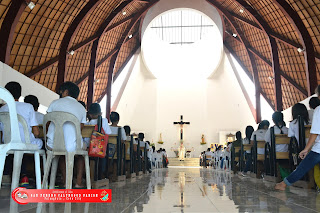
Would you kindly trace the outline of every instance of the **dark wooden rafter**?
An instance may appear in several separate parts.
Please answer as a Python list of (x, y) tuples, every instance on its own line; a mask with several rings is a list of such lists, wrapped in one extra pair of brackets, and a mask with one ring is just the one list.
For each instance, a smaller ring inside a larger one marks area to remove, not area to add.
[(70, 47), (70, 44), (73, 38), (77, 33), (79, 30), (81, 25), (89, 13), (96, 8), (101, 1), (102, 0), (88, 0), (90, 1), (86, 4), (75, 18), (71, 24), (68, 28), (65, 34), (61, 43), (60, 50), (58, 58), (58, 66), (57, 83), (56, 90), (58, 90), (60, 85), (65, 81), (65, 77), (66, 75), (68, 51)]
[(279, 60), (278, 55), (278, 49), (276, 41), (273, 37), (269, 35), (272, 31), (270, 27), (264, 19), (258, 14), (256, 10), (249, 5), (245, 0), (235, 0), (237, 3), (247, 10), (247, 11), (258, 24), (264, 32), (268, 37), (271, 50), (272, 65), (274, 77), (274, 81), (275, 101), (275, 107), (277, 111), (282, 111), (283, 109), (282, 93), (281, 84), (281, 73)]
[(18, 22), (21, 16), (27, 5), (25, 0), (16, 0), (11, 2), (11, 4), (5, 17), (1, 26), (0, 33), (0, 50), (1, 48), (0, 55), (0, 61), (5, 62), (3, 63), (9, 64), (12, 45), (12, 40), (14, 36), (13, 35)]
[(94, 76), (95, 78), (96, 62), (96, 55), (97, 55), (99, 39), (97, 41), (96, 39), (93, 43), (91, 51), (91, 55), (89, 69), (88, 76), (88, 80), (87, 87), (88, 85), (87, 96), (87, 107), (89, 110), (89, 106), (93, 103), (94, 91), (94, 87), (95, 81)]
[[(256, 67), (256, 63), (254, 57), (249, 53), (249, 49), (248, 48), (250, 45), (248, 41), (246, 40), (244, 35), (241, 29), (238, 25), (234, 19), (234, 17), (230, 15), (228, 11), (220, 6), (215, 1), (211, 0), (206, 0), (210, 3), (215, 7), (222, 13), (223, 13), (226, 18), (230, 23), (237, 33), (236, 39), (237, 39), (244, 44), (247, 55), (248, 54), (253, 72), (254, 74), (253, 79), (255, 86), (255, 90), (256, 102), (259, 104), (256, 104), (256, 108), (255, 110), (251, 109), (255, 118), (255, 119), (258, 124), (261, 120), (260, 94), (261, 88), (261, 87), (258, 74), (258, 71)], [(246, 95), (244, 96), (246, 97), (249, 107), (252, 108), (252, 104), (249, 98), (248, 100)]]
[[(96, 64), (96, 68), (98, 68), (103, 64), (109, 61), (110, 58), (119, 51), (119, 48), (115, 47), (114, 49), (110, 51), (107, 55), (98, 62)], [(79, 85), (80, 84), (88, 77), (89, 73), (89, 71), (88, 71), (76, 81), (75, 84)], [(133, 35), (131, 39), (133, 39), (136, 35), (137, 37), (137, 33), (133, 34)], [(130, 39), (127, 39), (125, 42), (125, 43), (130, 41)]]
[[(111, 86), (113, 82), (113, 75), (110, 82), (109, 79), (110, 66), (111, 67), (115, 67), (110, 64), (113, 62), (113, 58), (115, 57), (115, 59), (114, 63), (116, 63), (117, 58), (119, 51), (120, 53), (121, 48), (128, 38), (128, 35), (129, 33), (137, 22), (139, 21), (144, 14), (146, 14), (149, 9), (160, 0), (151, 0), (149, 3), (138, 12), (136, 13), (135, 18), (132, 19), (126, 28), (126, 29), (122, 35), (116, 46), (117, 50), (118, 49), (120, 50), (115, 54), (112, 57), (110, 61), (108, 73), (108, 80), (107, 84), (106, 89), (100, 96), (97, 100), (97, 102), (100, 102), (104, 96), (104, 95), (111, 96)], [(109, 103), (109, 107), (111, 107), (111, 103)], [(112, 76), (113, 74), (113, 69), (112, 71)], [(108, 107), (108, 102), (107, 104), (107, 109)], [(110, 85), (110, 88), (107, 86)]]
[(316, 67), (315, 56), (314, 47), (312, 41), (312, 39), (308, 31), (300, 17), (297, 13), (286, 1), (280, 0), (273, 0), (273, 1), (280, 9), (286, 16), (288, 18), (295, 28), (303, 45), (305, 60), (305, 66), (306, 76), (308, 88), (307, 87), (308, 96), (310, 96), (315, 93), (314, 92), (318, 84), (317, 79)]
[[(288, 83), (296, 89), (302, 94), (307, 97), (308, 96), (308, 92), (293, 79), (291, 77), (281, 70), (280, 71), (281, 77), (285, 79)], [(272, 62), (271, 62), (259, 53), (257, 50), (250, 46), (249, 48), (248, 46), (248, 50), (265, 63), (267, 66), (272, 67)], [(239, 39), (235, 38), (228, 33), (226, 34), (233, 38), (237, 41), (242, 43)]]
[[(118, 22), (111, 25), (110, 24), (111, 22), (117, 15), (120, 12), (126, 7), (130, 4), (131, 4), (133, 0), (129, 0), (131, 1), (125, 1), (118, 6), (100, 26), (99, 29), (96, 34), (73, 46), (73, 47), (69, 48), (69, 50), (77, 51), (90, 44), (100, 37), (102, 33), (100, 32), (103, 31), (103, 34), (108, 32), (125, 23), (134, 17), (133, 15)], [(30, 71), (25, 75), (28, 77), (32, 77), (39, 73), (40, 72), (48, 68), (58, 62), (59, 58), (58, 56), (53, 58), (36, 68)]]
[[(247, 75), (250, 80), (254, 83), (254, 78), (253, 76), (247, 68), (242, 62), (241, 59), (240, 59), (229, 45), (229, 44), (225, 42), (224, 44), (225, 48), (229, 51), (237, 62), (241, 67), (243, 70)], [(272, 102), (265, 93), (261, 90), (260, 92), (261, 94), (273, 110), (275, 110), (274, 105)]]
[[(304, 48), (301, 44), (297, 43), (296, 42), (284, 37), (284, 36), (281, 35), (272, 31), (272, 32), (269, 33), (269, 35), (287, 45), (293, 48), (299, 49), (298, 48), (304, 49), (302, 48)], [(249, 20), (237, 14), (230, 12), (230, 14), (238, 20), (255, 28), (261, 31), (263, 31), (263, 29), (257, 24), (256, 23)], [(316, 53), (314, 53), (315, 55), (315, 59), (319, 61), (320, 61), (320, 54)]]

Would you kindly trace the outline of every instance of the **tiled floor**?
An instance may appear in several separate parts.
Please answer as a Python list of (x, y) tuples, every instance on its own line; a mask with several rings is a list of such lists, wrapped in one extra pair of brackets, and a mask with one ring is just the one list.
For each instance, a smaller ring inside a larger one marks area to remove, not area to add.
[(274, 184), (251, 178), (236, 177), (231, 177), (230, 173), (226, 172), (217, 171), (210, 169), (174, 167), (176, 168), (162, 169), (155, 171), (150, 175), (144, 176), (134, 181), (127, 180), (127, 183), (114, 183), (110, 185), (113, 195), (113, 202), (110, 204), (98, 204), (94, 203), (88, 204), (30, 204), (22, 206), (11, 202), (11, 209), (10, 207), (9, 190), (5, 189), (0, 189), (0, 212), (47, 212), (51, 213), (70, 212), (83, 212), (87, 213), (105, 212), (109, 213), (118, 212), (130, 213), (135, 212), (143, 212), (152, 213), (163, 212), (167, 213), (176, 212), (182, 213), (195, 212), (281, 212), (295, 212), (300, 213), (320, 211), (320, 195), (313, 191), (296, 188), (291, 188), (284, 192), (278, 192), (273, 190)]

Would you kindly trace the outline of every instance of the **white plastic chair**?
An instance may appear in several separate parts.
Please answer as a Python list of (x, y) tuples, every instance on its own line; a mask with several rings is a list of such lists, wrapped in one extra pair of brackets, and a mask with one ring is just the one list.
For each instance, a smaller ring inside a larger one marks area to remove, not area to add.
[[(40, 158), (40, 154), (41, 150), (39, 150), (37, 145), (30, 143), (29, 134), (27, 130), (27, 125), (25, 121), (21, 115), (17, 115), (15, 101), (10, 92), (4, 88), (0, 86), (0, 98), (6, 102), (8, 106), (9, 112), (0, 113), (0, 121), (3, 125), (5, 134), (4, 139), (5, 144), (0, 144), (0, 189), (1, 187), (2, 179), (5, 162), (6, 156), (9, 154), (14, 154), (14, 158), (12, 178), (11, 191), (18, 187), (19, 183), (20, 174), (23, 155), (25, 153), (29, 153), (34, 154), (35, 160), (36, 180), (37, 188), (41, 190), (41, 181)], [(25, 143), (21, 141), (18, 120), (19, 116), (19, 122), (23, 125), (25, 137)]]
[[(55, 125), (54, 140), (52, 150), (48, 149), (46, 142), (45, 142), (47, 150), (47, 161), (44, 174), (43, 181), (43, 187), (46, 188), (48, 183), (48, 178), (51, 165), (52, 164), (51, 174), (50, 179), (50, 189), (54, 189), (57, 170), (58, 166), (59, 156), (65, 156), (66, 166), (66, 189), (72, 189), (72, 185), (74, 162), (74, 155), (82, 155), (85, 160), (85, 165), (86, 179), (87, 189), (91, 189), (90, 170), (89, 163), (89, 159), (88, 152), (82, 149), (81, 133), (80, 124), (79, 120), (72, 114), (64, 112), (52, 112), (45, 115), (44, 118), (43, 129), (45, 138), (46, 140), (46, 123), (51, 122)], [(76, 150), (73, 152), (68, 152), (66, 149), (64, 137), (63, 124), (67, 122), (71, 122), (75, 126), (76, 132)]]

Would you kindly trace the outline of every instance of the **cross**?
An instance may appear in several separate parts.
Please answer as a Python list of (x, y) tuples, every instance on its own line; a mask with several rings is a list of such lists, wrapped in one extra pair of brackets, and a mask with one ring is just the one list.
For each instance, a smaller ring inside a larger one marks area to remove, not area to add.
[(190, 122), (184, 122), (183, 119), (183, 115), (181, 115), (180, 118), (180, 122), (175, 122), (172, 124), (176, 124), (180, 125), (180, 140), (183, 141), (183, 126), (184, 124), (188, 124), (189, 126)]

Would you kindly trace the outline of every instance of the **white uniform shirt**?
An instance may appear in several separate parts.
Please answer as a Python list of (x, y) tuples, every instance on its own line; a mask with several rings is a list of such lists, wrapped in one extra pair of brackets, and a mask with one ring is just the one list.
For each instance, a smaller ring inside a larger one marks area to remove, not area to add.
[[(242, 143), (245, 145), (250, 144), (250, 140), (248, 138), (244, 138), (243, 140), (242, 138)], [(247, 153), (251, 153), (251, 150), (246, 150), (248, 151), (244, 151)]]
[(308, 110), (309, 119), (310, 123), (312, 123), (314, 111), (314, 109), (309, 109), (311, 110)]
[[(300, 141), (299, 143), (299, 123), (297, 119), (293, 120), (291, 123), (290, 121), (288, 133), (288, 137), (295, 137), (299, 145)], [(306, 122), (305, 125), (307, 125)], [(307, 143), (307, 140), (306, 141)]]
[[(288, 152), (288, 144), (279, 144), (277, 145), (276, 146), (276, 152)], [(270, 133), (271, 129), (270, 131), (271, 127), (267, 132), (265, 136), (265, 141), (269, 143), (271, 143), (271, 135)], [(281, 132), (281, 130), (276, 126), (274, 126), (274, 134), (280, 134)], [(288, 134), (288, 128), (284, 126), (283, 128), (282, 126), (282, 130), (283, 134)]]
[[(264, 129), (261, 129), (254, 131), (251, 137), (251, 141), (254, 141), (254, 136), (256, 136), (256, 140), (259, 141), (265, 141), (265, 136), (267, 132), (268, 131)], [(257, 148), (257, 154), (265, 154), (265, 149), (263, 148)]]
[(45, 115), (37, 111), (35, 111), (35, 113), (36, 119), (39, 125), (43, 125), (44, 116)]
[[(37, 126), (39, 125), (36, 119), (35, 112), (33, 107), (31, 104), (22, 102), (17, 102), (16, 100), (16, 108), (17, 114), (21, 115), (25, 120), (26, 121), (30, 139), (30, 143), (38, 145), (39, 149), (42, 147), (43, 143), (41, 139), (35, 138), (35, 137), (32, 132), (32, 128), (33, 126)], [(22, 124), (19, 123), (19, 127), (20, 135), (22, 142), (25, 142), (25, 139), (24, 132)], [(8, 106), (7, 104), (0, 108), (0, 112), (9, 112)], [(1, 123), (0, 127), (0, 131), (4, 132), (5, 135), (7, 133), (3, 131), (3, 127)]]
[[(110, 126), (112, 136), (113, 135), (117, 135), (118, 133), (118, 129), (119, 127), (118, 127)], [(121, 128), (121, 138), (122, 140), (126, 140), (127, 137), (125, 131), (123, 127), (120, 127)]]
[[(86, 111), (82, 105), (75, 99), (69, 96), (62, 98), (56, 100), (51, 103), (47, 111), (48, 113), (51, 112), (57, 112), (55, 111), (66, 112), (71, 113), (77, 117), (80, 123), (86, 124)], [(71, 152), (75, 151), (76, 147), (76, 130), (73, 124), (69, 122), (66, 122), (63, 126), (64, 136), (66, 147), (67, 152)], [(47, 139), (47, 143), (48, 147), (53, 148), (54, 131), (54, 124), (50, 123), (47, 135), (48, 141)]]
[(313, 119), (312, 124), (312, 125), (310, 133), (312, 134), (316, 134), (318, 135), (313, 146), (311, 150), (314, 152), (319, 153), (320, 155), (320, 107), (317, 107), (314, 111)]
[[(102, 118), (102, 127), (105, 133), (105, 134), (109, 135), (111, 134), (111, 130), (109, 126), (108, 121), (106, 118)], [(98, 119), (93, 119), (86, 124), (88, 125), (97, 125)], [(84, 138), (84, 141), (87, 146), (88, 148), (90, 144), (90, 138)]]
[(206, 151), (205, 154), (207, 159), (212, 159), (213, 155), (214, 156), (212, 152), (210, 151)]

